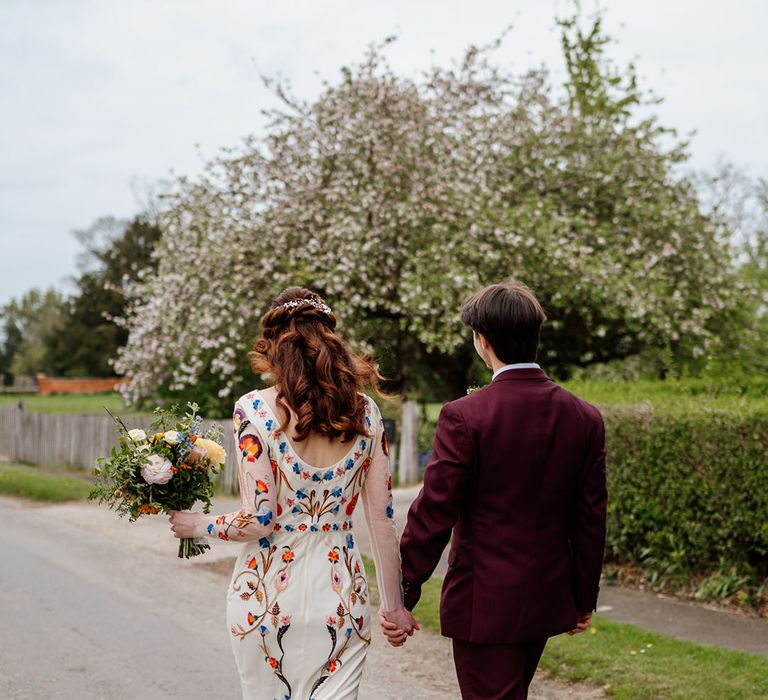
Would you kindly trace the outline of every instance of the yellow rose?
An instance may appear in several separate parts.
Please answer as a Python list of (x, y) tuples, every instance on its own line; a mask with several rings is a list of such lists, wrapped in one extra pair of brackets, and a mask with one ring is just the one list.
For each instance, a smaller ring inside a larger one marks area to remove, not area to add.
[(218, 466), (224, 464), (226, 459), (226, 453), (223, 447), (214, 441), (203, 438), (198, 438), (195, 443), (195, 447), (204, 449), (211, 463)]

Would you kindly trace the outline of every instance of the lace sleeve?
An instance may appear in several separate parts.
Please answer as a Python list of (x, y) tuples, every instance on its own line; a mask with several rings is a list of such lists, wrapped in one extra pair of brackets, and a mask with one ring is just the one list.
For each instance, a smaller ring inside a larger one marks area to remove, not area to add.
[(382, 611), (391, 612), (403, 608), (403, 598), (401, 582), (401, 565), (398, 540), (395, 527), (391, 487), (391, 476), (388, 445), (380, 413), (374, 402), (369, 399), (374, 441), (371, 453), (371, 463), (361, 493), (375, 564)]
[(238, 450), (238, 475), (241, 504), (240, 510), (216, 516), (206, 516), (202, 524), (207, 536), (224, 540), (247, 541), (260, 539), (269, 535), (274, 528), (274, 515), (276, 511), (276, 489), (266, 441), (252, 422), (247, 419), (248, 412), (241, 399), (235, 405), (233, 420), (236, 446)]

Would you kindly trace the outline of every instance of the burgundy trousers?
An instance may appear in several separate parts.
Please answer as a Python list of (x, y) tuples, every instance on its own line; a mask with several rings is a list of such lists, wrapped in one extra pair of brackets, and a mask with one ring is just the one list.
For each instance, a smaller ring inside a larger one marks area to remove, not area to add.
[(545, 640), (513, 644), (479, 644), (453, 639), (453, 655), (460, 688), (463, 700), (526, 700), (530, 683), (533, 677), (547, 641)]

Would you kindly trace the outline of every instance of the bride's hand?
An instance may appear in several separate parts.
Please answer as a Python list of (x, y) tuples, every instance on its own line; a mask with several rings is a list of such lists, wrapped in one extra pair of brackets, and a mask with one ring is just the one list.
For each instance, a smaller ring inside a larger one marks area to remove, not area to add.
[(196, 513), (169, 510), (169, 518), (171, 525), (171, 529), (175, 538), (192, 538), (201, 536), (200, 529), (200, 514)]
[(395, 647), (403, 646), (408, 636), (412, 636), (414, 631), (420, 630), (420, 626), (411, 613), (404, 608), (386, 613), (379, 611), (379, 618), (383, 633), (388, 642)]

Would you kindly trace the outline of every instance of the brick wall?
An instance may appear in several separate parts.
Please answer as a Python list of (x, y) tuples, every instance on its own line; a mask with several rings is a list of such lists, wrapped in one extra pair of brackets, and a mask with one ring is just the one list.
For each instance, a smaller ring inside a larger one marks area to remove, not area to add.
[(81, 394), (114, 391), (121, 385), (127, 383), (127, 379), (118, 377), (104, 378), (52, 378), (38, 375), (36, 379), (38, 395), (63, 394)]

